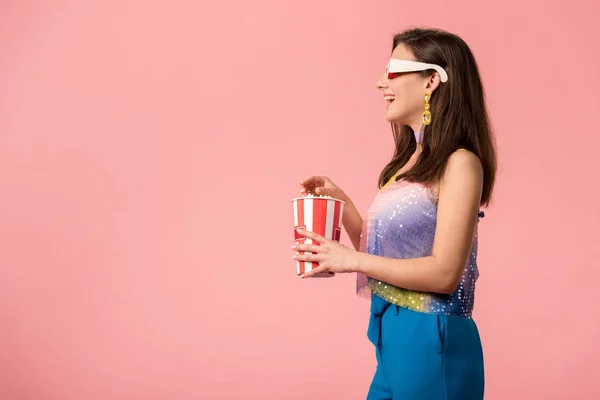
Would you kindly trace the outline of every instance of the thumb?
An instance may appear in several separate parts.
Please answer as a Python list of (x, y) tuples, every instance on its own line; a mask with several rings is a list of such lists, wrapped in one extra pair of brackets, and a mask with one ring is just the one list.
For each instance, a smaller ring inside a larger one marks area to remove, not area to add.
[(323, 187), (319, 187), (315, 189), (315, 193), (319, 195), (332, 195), (331, 190), (328, 189)]

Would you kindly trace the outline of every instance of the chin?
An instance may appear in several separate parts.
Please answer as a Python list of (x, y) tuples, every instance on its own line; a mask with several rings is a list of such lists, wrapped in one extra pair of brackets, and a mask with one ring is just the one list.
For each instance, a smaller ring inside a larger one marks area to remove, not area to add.
[(405, 124), (407, 119), (407, 116), (405, 112), (403, 112), (402, 107), (398, 107), (397, 108), (398, 104), (391, 104), (388, 108), (386, 114), (386, 118), (387, 122), (392, 123), (401, 124)]
[(404, 124), (404, 118), (396, 113), (392, 113), (388, 112), (386, 115), (386, 118), (387, 122), (392, 123), (400, 124)]

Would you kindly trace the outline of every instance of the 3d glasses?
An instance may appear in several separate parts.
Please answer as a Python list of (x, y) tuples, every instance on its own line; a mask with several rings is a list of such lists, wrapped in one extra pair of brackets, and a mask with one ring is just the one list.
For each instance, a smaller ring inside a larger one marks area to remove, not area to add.
[(439, 65), (426, 63), (415, 61), (395, 59), (391, 58), (386, 68), (388, 79), (393, 79), (399, 74), (408, 72), (412, 72), (423, 71), (431, 69), (435, 70), (440, 76), (441, 82), (445, 82), (448, 80), (448, 76), (445, 70), (441, 67)]

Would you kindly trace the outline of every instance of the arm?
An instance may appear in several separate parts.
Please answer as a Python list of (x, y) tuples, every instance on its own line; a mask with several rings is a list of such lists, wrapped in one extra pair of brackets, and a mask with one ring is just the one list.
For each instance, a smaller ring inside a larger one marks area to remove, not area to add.
[(483, 171), (480, 161), (474, 154), (464, 150), (459, 150), (450, 157), (440, 183), (436, 232), (431, 256), (411, 259), (396, 259), (358, 253), (356, 262), (353, 268), (356, 272), (361, 272), (375, 279), (400, 287), (412, 290), (452, 294), (459, 283), (471, 249), (481, 197), (483, 181)]
[(346, 204), (345, 204), (343, 216), (342, 223), (354, 247), (358, 251), (359, 249), (360, 240), (360, 236), (362, 229), (363, 225), (363, 221), (362, 217), (355, 206), (350, 199), (346, 196), (344, 200)]

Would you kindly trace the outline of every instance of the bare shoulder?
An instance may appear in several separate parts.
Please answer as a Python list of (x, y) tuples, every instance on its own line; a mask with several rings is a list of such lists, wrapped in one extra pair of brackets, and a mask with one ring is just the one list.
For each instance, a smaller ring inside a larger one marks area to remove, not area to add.
[(465, 149), (458, 149), (448, 158), (443, 175), (441, 176), (439, 188), (441, 194), (450, 192), (454, 196), (480, 198), (483, 184), (483, 168), (480, 159), (472, 152)]
[(472, 152), (468, 150), (464, 149), (459, 149), (452, 153), (448, 159), (446, 167), (446, 172), (456, 173), (457, 171), (461, 171), (464, 173), (483, 173), (482, 163), (478, 157)]
[(483, 168), (480, 159), (471, 151), (464, 149), (459, 149), (450, 155), (447, 161), (443, 176), (441, 177), (442, 182), (450, 180), (466, 180), (483, 181)]

